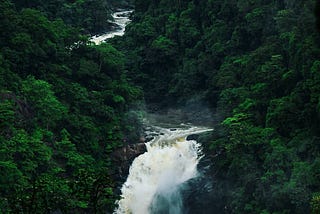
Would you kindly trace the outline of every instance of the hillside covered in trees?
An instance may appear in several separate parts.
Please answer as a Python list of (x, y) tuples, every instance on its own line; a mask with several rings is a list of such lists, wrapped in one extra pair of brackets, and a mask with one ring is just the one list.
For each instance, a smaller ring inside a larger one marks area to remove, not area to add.
[[(160, 110), (170, 107), (201, 106), (212, 109), (212, 120), (215, 126), (215, 132), (200, 139), (212, 164), (209, 174), (214, 191), (201, 200), (197, 210), (190, 210), (190, 213), (261, 213), (265, 214), (320, 213), (320, 34), (316, 27), (316, 0), (253, 1), (249, 0), (137, 0), (119, 5), (114, 1), (94, 0), (60, 1), (16, 1), (5, 0), (0, 3), (0, 107), (0, 210), (5, 213), (49, 213), (57, 210), (66, 213), (99, 213), (112, 212), (117, 196), (114, 192), (115, 182), (112, 173), (117, 166), (110, 160), (110, 153), (124, 144), (123, 139), (128, 136), (134, 142), (138, 137), (137, 131), (138, 121), (127, 114), (131, 107), (142, 100)], [(106, 31), (109, 27), (105, 20), (109, 18), (111, 9), (118, 7), (129, 7), (132, 3), (135, 11), (123, 37), (115, 38), (102, 45), (92, 45), (86, 35)]]
[[(112, 151), (123, 145), (124, 136), (133, 128), (126, 122), (128, 106), (134, 103), (141, 95), (141, 91), (128, 82), (125, 74), (124, 55), (108, 44), (97, 46), (90, 43), (87, 36), (80, 34), (81, 29), (66, 24), (60, 17), (56, 19), (51, 17), (51, 8), (39, 11), (33, 8), (19, 9), (20, 5), (5, 0), (0, 3), (0, 156), (0, 213), (49, 213), (53, 212), (74, 213), (103, 213), (107, 210), (113, 210), (116, 197), (114, 193), (115, 182), (112, 175), (115, 167), (111, 162), (110, 155)], [(47, 6), (48, 2), (26, 1), (28, 7), (32, 2), (38, 8)], [(75, 7), (85, 1), (78, 1), (74, 3), (58, 1)]]
[(311, 0), (297, 1), (255, 1), (243, 0), (239, 1), (215, 0), (202, 1), (192, 0), (168, 1), (164, 0), (150, 1), (136, 0), (134, 20), (127, 28), (126, 36), (114, 42), (128, 55), (127, 64), (130, 69), (130, 76), (136, 84), (142, 87), (148, 103), (157, 103), (161, 106), (182, 106), (197, 103), (209, 106), (214, 110), (213, 120), (219, 118), (215, 132), (203, 142), (212, 156), (213, 195), (203, 203), (212, 205), (212, 212), (221, 213), (320, 213), (320, 92), (320, 38), (316, 28), (316, 21), (314, 13), (316, 1)]

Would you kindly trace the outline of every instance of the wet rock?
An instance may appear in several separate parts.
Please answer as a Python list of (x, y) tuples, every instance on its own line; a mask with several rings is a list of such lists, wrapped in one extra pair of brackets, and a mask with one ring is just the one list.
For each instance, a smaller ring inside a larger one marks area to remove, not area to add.
[(149, 142), (154, 139), (154, 137), (148, 136), (146, 137), (145, 138), (145, 142)]
[(187, 138), (185, 139), (190, 140), (198, 140), (199, 136), (198, 134), (194, 134), (187, 136)]
[(143, 143), (139, 143), (135, 144), (130, 144), (122, 147), (116, 150), (111, 154), (111, 158), (112, 160), (118, 168), (115, 173), (116, 178), (121, 180), (125, 180), (129, 172), (129, 170), (130, 166), (135, 158), (142, 154), (146, 152), (146, 145)]

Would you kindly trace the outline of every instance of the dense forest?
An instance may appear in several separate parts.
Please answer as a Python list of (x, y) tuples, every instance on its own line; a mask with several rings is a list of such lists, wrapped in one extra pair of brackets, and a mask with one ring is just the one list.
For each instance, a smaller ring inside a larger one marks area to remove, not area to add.
[[(202, 213), (260, 213), (265, 214), (320, 213), (320, 33), (317, 29), (316, 13), (320, 15), (315, 0), (240, 0), (138, 0), (132, 1), (90, 0), (28, 1), (2, 0), (0, 7), (0, 213), (101, 213), (112, 212), (118, 197), (115, 171), (117, 167), (111, 158), (111, 153), (128, 142), (136, 142), (139, 137), (139, 113), (129, 111), (144, 104), (162, 109), (170, 107), (182, 108), (188, 106), (211, 109), (215, 131), (200, 138), (207, 156), (213, 164), (208, 174), (213, 182), (213, 191), (199, 206), (211, 206)], [(100, 45), (94, 45), (89, 39), (90, 35), (105, 32), (111, 27), (106, 20), (111, 18), (110, 13), (118, 7), (134, 8), (134, 13), (123, 37), (118, 37)]]
[(293, 1), (207, 0), (209, 1), (187, 0), (174, 1), (162, 0), (148, 1), (136, 0), (134, 19), (128, 27), (124, 37), (113, 42), (128, 56), (126, 64), (130, 69), (129, 74), (136, 84), (142, 87), (147, 103), (155, 103), (163, 107), (201, 104), (214, 109), (212, 120), (216, 121), (215, 131), (203, 141), (212, 159), (212, 179), (214, 183), (212, 196), (205, 199), (204, 204), (211, 204), (213, 213), (320, 213), (320, 207), (320, 38), (316, 28), (315, 8), (316, 0)]
[[(80, 32), (91, 31), (87, 29), (76, 28), (59, 16), (51, 18), (55, 10), (50, 7), (50, 1), (26, 1), (26, 4), (4, 0), (0, 4), (0, 107), (0, 213), (50, 213), (56, 211), (66, 213), (103, 213), (107, 210), (113, 210), (116, 197), (114, 193), (115, 182), (112, 175), (115, 167), (111, 164), (110, 153), (124, 144), (123, 139), (132, 128), (129, 124), (134, 125), (134, 121), (129, 122), (128, 108), (142, 96), (142, 91), (127, 81), (124, 55), (107, 43), (97, 46), (89, 42), (88, 37)], [(73, 3), (58, 1), (65, 6), (75, 7), (81, 11), (77, 4), (85, 4), (87, 1), (77, 1)]]

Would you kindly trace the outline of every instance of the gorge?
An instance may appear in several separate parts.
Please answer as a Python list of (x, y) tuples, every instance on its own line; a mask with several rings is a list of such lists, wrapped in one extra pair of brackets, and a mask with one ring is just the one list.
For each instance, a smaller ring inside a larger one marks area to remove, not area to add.
[[(320, 65), (319, 3), (315, 0), (254, 1), (249, 0), (60, 0), (1, 0), (0, 6), (0, 213), (132, 213), (249, 214), (320, 214)], [(191, 134), (207, 130), (201, 127), (214, 127), (213, 131)], [(162, 116), (150, 118), (150, 113)], [(110, 29), (114, 31), (104, 35)]]
[[(194, 180), (193, 189), (201, 183), (197, 183), (197, 178), (203, 176), (203, 169), (210, 166), (203, 166), (198, 169), (199, 162), (204, 156), (201, 150), (201, 145), (194, 140), (187, 140), (188, 136), (202, 133), (212, 131), (212, 129), (183, 124), (177, 125), (163, 123), (169, 115), (156, 115), (162, 119), (161, 124), (167, 128), (160, 127), (156, 124), (144, 123), (145, 128), (144, 139), (149, 139), (150, 141), (145, 143), (146, 147), (146, 152), (140, 143), (126, 146), (119, 150), (115, 151), (114, 160), (118, 165), (126, 165), (132, 163), (130, 167), (128, 176), (121, 189), (121, 199), (117, 202), (118, 206), (114, 213), (119, 214), (137, 214), (141, 213), (146, 214), (186, 214), (191, 208), (186, 203), (186, 198), (191, 197), (194, 190), (190, 189), (189, 194), (182, 190), (191, 187), (189, 180)], [(125, 31), (125, 27), (130, 21), (128, 17), (132, 11), (124, 11), (120, 12), (116, 12), (112, 15), (114, 18), (115, 30), (111, 31), (99, 36), (93, 36), (90, 40), (99, 45), (107, 39), (116, 36), (122, 36)], [(127, 171), (127, 165), (120, 169), (122, 173)], [(135, 155), (137, 156), (134, 160), (132, 159)]]

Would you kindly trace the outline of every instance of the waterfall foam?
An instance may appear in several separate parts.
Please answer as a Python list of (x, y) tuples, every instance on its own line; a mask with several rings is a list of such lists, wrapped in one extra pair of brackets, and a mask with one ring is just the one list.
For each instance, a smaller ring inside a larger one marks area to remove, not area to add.
[(212, 130), (204, 128), (194, 127), (186, 129), (166, 129), (158, 127), (154, 127), (160, 134), (151, 141), (146, 144), (147, 148), (147, 152), (141, 155), (135, 159), (130, 168), (129, 175), (121, 190), (122, 192), (122, 199), (118, 201), (119, 208), (114, 213), (121, 214), (126, 214), (130, 213), (134, 214), (163, 213), (176, 214), (183, 213), (183, 204), (180, 191), (184, 183), (198, 175), (197, 166), (202, 156), (200, 144), (193, 140), (187, 141), (186, 137), (191, 134), (199, 133)]

